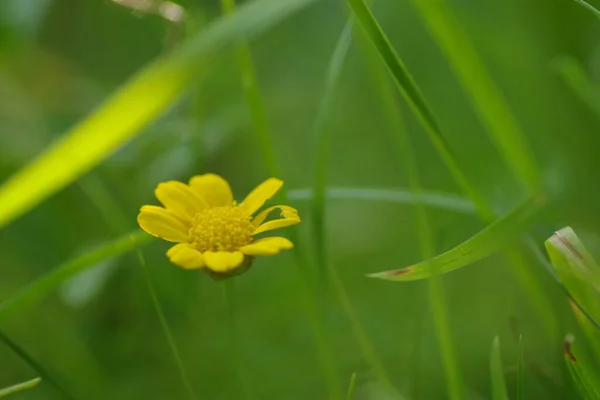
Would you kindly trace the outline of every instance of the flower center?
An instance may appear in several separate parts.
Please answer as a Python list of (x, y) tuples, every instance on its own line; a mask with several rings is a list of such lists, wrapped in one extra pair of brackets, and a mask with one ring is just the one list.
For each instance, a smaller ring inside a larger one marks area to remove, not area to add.
[(189, 231), (190, 243), (199, 251), (234, 251), (247, 244), (252, 241), (252, 232), (256, 229), (251, 221), (251, 217), (242, 212), (238, 207), (212, 207), (202, 211), (195, 216), (191, 227)]

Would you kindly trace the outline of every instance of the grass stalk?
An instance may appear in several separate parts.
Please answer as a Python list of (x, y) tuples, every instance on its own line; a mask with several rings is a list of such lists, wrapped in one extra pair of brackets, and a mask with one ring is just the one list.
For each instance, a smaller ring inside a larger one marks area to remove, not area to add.
[(194, 400), (199, 400), (188, 378), (188, 376), (178, 348), (175, 342), (172, 332), (160, 303), (153, 284), (148, 272), (146, 264), (142, 252), (138, 249), (137, 254), (139, 263), (154, 307), (160, 322), (161, 326), (174, 360), (178, 369), (185, 388), (190, 398)]
[(341, 74), (352, 39), (352, 21), (349, 21), (345, 26), (336, 45), (327, 70), (324, 93), (318, 108), (317, 114), (313, 128), (313, 136), (315, 140), (316, 157), (311, 216), (312, 216), (314, 243), (316, 250), (316, 262), (319, 274), (326, 272), (344, 312), (349, 320), (353, 333), (361, 349), (363, 356), (375, 373), (382, 384), (394, 391), (393, 385), (384, 366), (377, 355), (366, 331), (362, 325), (348, 295), (347, 291), (335, 266), (327, 260), (324, 216), (326, 212), (326, 185), (332, 141), (332, 136), (326, 127), (332, 108)]
[(484, 125), (490, 137), (516, 178), (524, 188), (531, 192), (537, 190), (540, 182), (539, 169), (527, 144), (523, 133), (515, 117), (500, 91), (491, 77), (461, 24), (448, 5), (445, 0), (413, 0), (414, 4), (420, 12), (431, 34), (444, 53)]
[[(418, 165), (410, 138), (406, 129), (386, 76), (379, 64), (373, 62), (373, 58), (370, 52), (366, 58), (370, 66), (371, 74), (374, 78), (384, 113), (389, 125), (388, 130), (396, 147), (399, 159), (401, 160), (408, 179), (410, 189), (415, 198), (419, 199), (423, 196), (418, 170)], [(429, 300), (432, 311), (436, 333), (439, 342), (450, 399), (459, 400), (464, 398), (464, 387), (452, 340), (442, 280), (438, 268), (432, 265), (432, 275), (429, 281)], [(416, 201), (413, 206), (416, 212), (416, 220), (421, 257), (425, 260), (431, 260), (435, 252), (434, 239), (426, 209), (423, 201)]]
[(70, 400), (76, 399), (54, 378), (52, 376), (42, 365), (21, 347), (2, 332), (0, 332), (0, 341), (13, 351), (16, 354), (28, 365), (46, 382), (50, 385), (64, 398)]
[(172, 332), (165, 315), (148, 272), (146, 264), (142, 252), (138, 249), (137, 254), (138, 260), (146, 283), (148, 291), (160, 322), (161, 326), (174, 360), (178, 369), (185, 388), (190, 398), (194, 400), (199, 400), (188, 378), (188, 376), (178, 348), (175, 342)]
[(230, 359), (239, 383), (242, 389), (243, 397), (247, 399), (253, 398), (250, 390), (248, 378), (245, 371), (243, 359), (244, 359), (242, 350), (240, 346), (237, 325), (236, 314), (235, 289), (235, 277), (226, 278), (222, 283), (223, 287), (223, 296), (227, 311), (227, 328), (229, 336), (229, 351)]
[[(400, 91), (417, 117), (418, 117), (444, 162), (456, 181), (473, 203), (481, 220), (489, 224), (496, 218), (496, 214), (480, 192), (476, 189), (460, 166), (441, 130), (433, 112), (424, 98), (419, 88), (385, 35), (375, 18), (363, 0), (347, 0), (352, 10), (354, 15), (377, 50)], [(558, 322), (547, 299), (544, 294), (539, 282), (532, 277), (528, 265), (523, 255), (514, 248), (509, 249), (510, 265), (520, 284), (529, 295), (550, 332), (556, 337)]]
[[(250, 47), (246, 40), (242, 39), (235, 44), (235, 54), (237, 66), (246, 102), (250, 112), (254, 128), (254, 133), (259, 144), (265, 165), (270, 176), (281, 177), (282, 170), (276, 156), (276, 151), (269, 125), (268, 119), (255, 68)], [(325, 383), (330, 398), (337, 399), (341, 397), (340, 386), (340, 380), (336, 372), (336, 367), (329, 345), (325, 328), (322, 320), (319, 316), (319, 306), (315, 298), (305, 258), (302, 251), (295, 251), (295, 255), (298, 273), (300, 277), (299, 282), (303, 294), (306, 300), (306, 311), (314, 330), (317, 349)], [(221, 0), (222, 9), (226, 15), (234, 13), (236, 7), (235, 0)], [(287, 189), (284, 185), (277, 196), (283, 204), (287, 204), (288, 196)], [(298, 244), (299, 238), (295, 231), (291, 231), (290, 235), (293, 242)]]

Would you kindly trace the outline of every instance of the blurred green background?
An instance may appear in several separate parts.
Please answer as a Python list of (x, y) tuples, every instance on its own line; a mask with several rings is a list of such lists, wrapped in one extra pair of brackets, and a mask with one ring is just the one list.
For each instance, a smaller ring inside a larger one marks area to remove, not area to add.
[[(168, 112), (96, 168), (0, 231), (0, 301), (63, 262), (135, 229), (138, 209), (142, 204), (157, 204), (152, 191), (159, 182), (214, 171), (230, 181), (238, 200), (267, 176), (230, 47), (220, 52), (205, 73)], [(516, 116), (541, 167), (551, 202), (532, 232), (539, 245), (555, 230), (568, 224), (586, 234), (590, 244), (599, 244), (598, 165), (600, 142), (595, 86), (600, 60), (600, 21), (570, 0), (453, 1), (449, 2)], [(0, 181), (6, 180), (86, 115), (141, 67), (179, 43), (191, 31), (209, 23), (222, 13), (218, 1), (180, 1), (185, 21), (177, 24), (152, 13), (137, 12), (108, 0), (4, 0), (0, 5)], [(103, 263), (65, 283), (59, 291), (23, 313), (0, 319), (0, 329), (28, 351), (79, 399), (188, 399), (134, 253)], [(396, 283), (364, 278), (366, 273), (406, 266), (420, 260), (412, 205), (365, 200), (330, 199), (326, 216), (328, 258), (339, 272), (358, 315), (400, 394), (407, 399), (447, 399), (441, 357), (431, 316), (426, 281)], [(509, 391), (516, 386), (517, 343), (513, 330), (521, 331), (527, 359), (526, 395), (534, 399), (573, 399), (574, 393), (562, 359), (562, 335), (577, 329), (565, 296), (535, 256), (527, 252), (530, 270), (541, 284), (561, 327), (553, 334), (531, 305), (501, 254), (490, 257), (443, 277), (452, 335), (469, 400), (490, 398), (489, 362), (492, 339), (499, 334)], [(313, 180), (314, 152), (313, 125), (324, 89), (327, 65), (349, 13), (344, 2), (327, 1), (314, 4), (249, 42), (287, 190), (310, 188)], [(290, 252), (256, 261), (251, 271), (236, 280), (237, 319), (242, 363), (255, 398), (276, 399), (327, 398), (295, 256)], [(373, 12), (421, 88), (440, 121), (462, 166), (494, 207), (504, 214), (525, 198), (475, 115), (471, 104), (411, 1), (375, 1)], [(200, 399), (242, 399), (238, 380), (230, 360), (227, 312), (219, 284), (202, 273), (179, 270), (166, 260), (167, 243), (154, 241), (143, 249), (148, 269), (194, 388)], [(389, 133), (361, 46), (353, 41), (326, 127), (333, 137), (327, 186), (357, 188), (407, 188), (407, 182)], [(343, 385), (357, 372), (357, 399), (391, 399), (363, 357), (334, 291), (326, 289), (321, 301), (328, 342)], [(417, 121), (404, 105), (405, 124), (413, 142), (424, 189), (456, 194), (460, 191)], [(475, 215), (430, 207), (429, 212), (438, 253), (455, 246), (485, 227)], [(7, 347), (0, 347), (0, 388), (36, 376), (34, 371)], [(567, 61), (579, 65), (589, 77), (583, 93), (572, 90), (560, 71)], [(309, 203), (304, 199), (290, 200), (304, 218), (296, 250), (305, 251), (310, 244)], [(91, 200), (104, 190), (123, 215), (123, 219), (107, 219)], [(14, 396), (23, 399), (59, 399), (61, 395), (44, 382), (39, 387)]]

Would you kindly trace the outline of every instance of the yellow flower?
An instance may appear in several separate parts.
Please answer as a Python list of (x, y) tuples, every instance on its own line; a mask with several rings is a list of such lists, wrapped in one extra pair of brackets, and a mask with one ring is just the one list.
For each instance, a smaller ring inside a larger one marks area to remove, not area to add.
[[(186, 269), (196, 269), (205, 268), (215, 276), (229, 275), (242, 272), (249, 267), (253, 256), (273, 255), (284, 249), (290, 249), (294, 246), (288, 239), (281, 237), (270, 237), (254, 240), (255, 235), (275, 229), (297, 224), (301, 222), (297, 210), (291, 207), (280, 205), (269, 207), (252, 217), (254, 213), (282, 187), (283, 181), (273, 178), (268, 179), (253, 190), (247, 196), (239, 205), (235, 202), (229, 185), (222, 177), (214, 174), (206, 174), (192, 177), (187, 185), (181, 182), (175, 181), (160, 183), (155, 190), (155, 195), (164, 207), (146, 205), (141, 208), (137, 221), (142, 229), (152, 235), (177, 244), (168, 250), (167, 255), (171, 262)], [(280, 209), (282, 218), (264, 222), (274, 209)]]

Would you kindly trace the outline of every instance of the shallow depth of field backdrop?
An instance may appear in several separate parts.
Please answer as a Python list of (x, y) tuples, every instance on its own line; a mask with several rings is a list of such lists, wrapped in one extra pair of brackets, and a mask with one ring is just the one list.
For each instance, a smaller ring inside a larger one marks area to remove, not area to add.
[[(167, 262), (165, 242), (154, 240), (141, 247), (146, 267), (194, 393), (200, 399), (319, 399), (331, 397), (331, 379), (344, 396), (353, 372), (356, 376), (355, 399), (445, 399), (449, 394), (431, 306), (429, 281), (393, 282), (365, 277), (369, 273), (404, 267), (420, 260), (417, 209), (411, 200), (405, 160), (391, 130), (400, 128), (408, 132), (421, 184), (426, 193), (440, 193), (440, 202), (425, 206), (435, 254), (461, 243), (487, 226), (474, 211), (360, 27), (354, 23), (336, 86), (327, 85), (327, 74), (339, 37), (352, 14), (345, 1), (313, 1), (248, 39), (281, 176), (288, 191), (288, 203), (299, 209), (303, 223), (283, 233), (296, 240), (297, 248), (273, 257), (258, 258), (248, 273), (235, 278), (235, 342), (233, 346), (230, 315), (219, 283), (200, 272), (183, 270)], [(65, 185), (28, 206), (0, 228), (0, 301), (8, 300), (28, 284), (66, 262), (137, 230), (136, 216), (141, 204), (158, 204), (152, 193), (157, 183), (213, 171), (228, 179), (238, 200), (270, 174), (243, 91), (232, 39), (224, 47), (204, 52), (186, 72), (184, 92), (113, 152), (65, 181)], [(599, 97), (594, 96), (600, 62), (600, 20), (572, 0), (449, 1), (445, 3), (510, 109), (539, 169), (547, 206), (525, 233), (543, 250), (543, 242), (556, 230), (570, 224), (592, 249), (600, 244)], [(163, 57), (223, 17), (219, 1), (183, 1), (162, 9), (158, 0), (148, 13), (107, 0), (4, 0), (0, 5), (0, 185), (82, 121), (138, 71), (158, 57)], [(0, 316), (0, 330), (28, 354), (75, 399), (190, 399), (166, 337), (135, 251), (103, 261), (64, 282), (31, 304)], [(510, 398), (516, 398), (519, 332), (525, 356), (524, 399), (565, 399), (577, 396), (563, 360), (562, 339), (571, 331), (584, 342), (564, 293), (529, 247), (522, 247), (523, 267), (541, 291), (541, 306), (516, 277), (511, 260), (500, 252), (442, 276), (443, 301), (465, 399), (491, 399), (490, 350), (497, 335)], [(500, 216), (517, 207), (527, 196), (500, 148), (494, 145), (476, 107), (416, 4), (427, 0), (388, 0), (369, 3), (378, 22), (424, 94), (463, 172)], [(347, 298), (340, 302), (340, 282), (332, 283), (327, 267), (319, 263), (309, 189), (314, 186), (316, 162), (324, 160), (327, 188), (388, 189), (393, 192), (362, 191), (330, 192), (324, 213), (326, 263), (337, 272)], [(0, 388), (41, 375), (12, 349), (0, 343)], [(65, 397), (45, 378), (38, 387), (14, 395), (15, 399), (57, 399)], [(378, 84), (383, 76), (403, 121), (390, 125)], [(148, 96), (173, 80), (165, 75), (149, 83)], [(121, 106), (122, 119), (145, 108), (143, 102)], [(323, 353), (333, 361), (334, 375), (324, 374)], [(381, 362), (395, 390), (384, 383), (376, 363)], [(318, 157), (319, 136), (326, 135), (323, 157)], [(363, 328), (367, 337), (357, 340), (356, 330)], [(105, 126), (110, 130), (120, 125), (118, 118)], [(69, 168), (69, 159), (60, 159), (61, 168)]]

